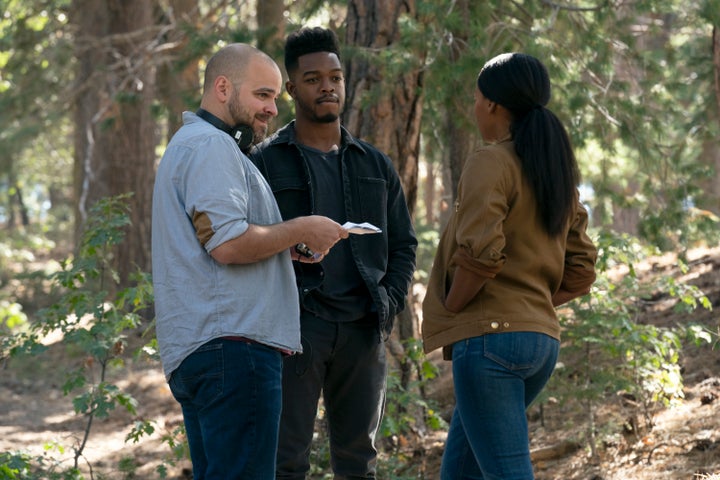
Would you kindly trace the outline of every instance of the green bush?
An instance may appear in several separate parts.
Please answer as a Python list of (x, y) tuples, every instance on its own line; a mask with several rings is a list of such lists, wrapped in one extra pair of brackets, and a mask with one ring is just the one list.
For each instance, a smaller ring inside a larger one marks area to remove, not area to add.
[[(711, 335), (705, 326), (693, 324), (679, 324), (668, 326), (658, 326), (642, 322), (641, 314), (651, 298), (665, 298), (675, 303), (675, 309), (687, 312), (699, 307), (711, 308), (710, 302), (697, 287), (681, 283), (667, 275), (659, 275), (650, 279), (640, 279), (635, 266), (651, 253), (635, 239), (606, 232), (598, 236), (599, 257), (597, 265), (598, 277), (590, 294), (570, 303), (571, 314), (562, 315), (563, 339), (559, 363), (547, 388), (540, 398), (541, 402), (552, 397), (564, 404), (573, 404), (584, 411), (586, 416), (588, 442), (594, 456), (597, 432), (614, 433), (609, 425), (601, 425), (597, 418), (597, 407), (609, 397), (621, 395), (635, 406), (632, 415), (640, 418), (648, 428), (652, 428), (652, 412), (656, 407), (669, 405), (683, 398), (683, 384), (678, 361), (684, 342), (711, 342)], [(619, 279), (609, 276), (613, 267), (623, 267), (627, 270)], [(632, 430), (638, 427), (620, 422), (625, 428)], [(679, 268), (685, 268), (681, 261)]]
[[(107, 278), (117, 282), (117, 276), (111, 266), (113, 248), (123, 240), (123, 232), (128, 223), (126, 195), (102, 200), (92, 209), (77, 257), (65, 260), (60, 270), (49, 275), (48, 280), (62, 293), (58, 301), (38, 312), (37, 317), (29, 321), (11, 304), (2, 310), (2, 328), (11, 333), (3, 337), (2, 356), (11, 358), (23, 355), (41, 355), (49, 348), (41, 342), (49, 333), (62, 334), (64, 347), (86, 359), (79, 366), (67, 371), (62, 388), (64, 395), (73, 395), (72, 402), (75, 414), (84, 417), (85, 426), (78, 439), (70, 448), (74, 457), (71, 468), (46, 456), (34, 458), (19, 452), (4, 452), (0, 458), (0, 472), (7, 478), (85, 478), (80, 474), (79, 462), (86, 447), (94, 420), (107, 417), (118, 406), (132, 414), (136, 413), (137, 401), (117, 386), (107, 381), (107, 374), (110, 368), (122, 368), (128, 355), (126, 351), (128, 334), (141, 328), (143, 321), (140, 313), (153, 303), (152, 288), (148, 273), (138, 272), (132, 279), (133, 286), (116, 291), (116, 285), (106, 285)], [(62, 456), (66, 448), (60, 444), (46, 450), (54, 450)], [(118, 467), (120, 471), (129, 469), (127, 461)], [(25, 328), (17, 329), (22, 322)]]

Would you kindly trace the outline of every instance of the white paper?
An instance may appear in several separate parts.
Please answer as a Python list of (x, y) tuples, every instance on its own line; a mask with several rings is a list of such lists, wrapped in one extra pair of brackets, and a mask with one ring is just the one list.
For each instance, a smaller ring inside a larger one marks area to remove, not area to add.
[(349, 233), (358, 234), (363, 234), (380, 233), (383, 231), (375, 226), (367, 222), (359, 223), (350, 222), (346, 222), (343, 226)]

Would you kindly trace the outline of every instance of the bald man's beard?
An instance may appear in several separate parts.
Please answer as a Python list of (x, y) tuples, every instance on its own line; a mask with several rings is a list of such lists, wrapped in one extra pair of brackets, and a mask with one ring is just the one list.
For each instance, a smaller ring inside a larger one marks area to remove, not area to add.
[(228, 105), (230, 115), (235, 123), (233, 127), (242, 124), (252, 127), (253, 133), (253, 144), (257, 144), (261, 142), (266, 138), (268, 130), (268, 124), (271, 118), (268, 118), (265, 125), (254, 125), (254, 116), (244, 108), (237, 93), (235, 93), (231, 99)]

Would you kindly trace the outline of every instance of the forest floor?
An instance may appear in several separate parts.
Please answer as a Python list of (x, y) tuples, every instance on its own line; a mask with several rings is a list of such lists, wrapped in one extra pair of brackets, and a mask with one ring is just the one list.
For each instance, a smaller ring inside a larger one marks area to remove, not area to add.
[[(684, 384), (684, 400), (674, 406), (654, 409), (650, 414), (651, 425), (639, 425), (630, 433), (619, 421), (612, 435), (599, 431), (594, 456), (588, 447), (585, 414), (546, 404), (541, 413), (536, 406), (529, 410), (532, 457), (537, 480), (671, 480), (720, 479), (720, 346), (717, 342), (720, 306), (720, 248), (692, 250), (688, 256), (689, 272), (679, 272), (673, 255), (653, 259), (647, 266), (646, 274), (671, 274), (700, 288), (712, 302), (714, 311), (699, 309), (689, 315), (676, 314), (670, 306), (657, 306), (645, 312), (643, 321), (668, 326), (691, 320), (706, 325), (715, 335), (713, 344), (684, 347), (680, 359)], [(157, 479), (156, 469), (161, 463), (167, 465), (167, 479), (189, 479), (190, 463), (186, 460), (168, 464), (171, 449), (161, 440), (182, 423), (181, 411), (171, 395), (157, 363), (134, 358), (121, 369), (111, 370), (108, 380), (132, 395), (138, 402), (136, 416), (117, 408), (107, 419), (96, 419), (78, 463), (88, 479)], [(65, 372), (88, 360), (67, 350), (60, 338), (46, 338), (50, 350), (36, 357), (14, 358), (0, 363), (0, 452), (21, 451), (45, 458), (46, 466), (58, 460), (64, 469), (73, 464), (73, 446), (79, 444), (87, 426), (83, 418), (74, 414), (71, 399), (62, 393)], [(445, 433), (437, 430), (396, 445), (395, 453), (383, 452), (380, 463), (392, 463), (394, 457), (405, 459), (413, 468), (400, 468), (384, 479), (415, 478), (437, 480)], [(447, 418), (453, 407), (452, 380), (448, 363), (430, 355), (442, 374), (427, 386), (431, 399)], [(620, 399), (610, 396), (596, 408), (596, 418), (622, 419), (626, 409)], [(136, 420), (154, 420), (156, 433), (135, 443), (125, 441), (131, 427)], [(117, 467), (122, 459), (124, 467)]]

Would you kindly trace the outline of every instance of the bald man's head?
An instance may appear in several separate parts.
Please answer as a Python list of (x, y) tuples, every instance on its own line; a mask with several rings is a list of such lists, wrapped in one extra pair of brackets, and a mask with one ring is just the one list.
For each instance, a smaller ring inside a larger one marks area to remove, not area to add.
[(226, 126), (217, 127), (227, 131), (250, 125), (253, 131), (253, 141), (256, 143), (262, 140), (267, 134), (270, 122), (277, 114), (276, 98), (280, 95), (282, 84), (282, 77), (279, 67), (273, 59), (255, 47), (240, 43), (234, 43), (222, 48), (210, 58), (205, 71), (203, 93), (200, 107), (222, 121)]
[(273, 59), (260, 50), (250, 45), (241, 43), (233, 43), (222, 48), (211, 57), (207, 64), (204, 76), (204, 84), (203, 95), (213, 88), (214, 83), (218, 76), (225, 76), (232, 82), (236, 84), (243, 82), (249, 70), (248, 66), (252, 60), (256, 59), (265, 61), (272, 65), (276, 65)]

